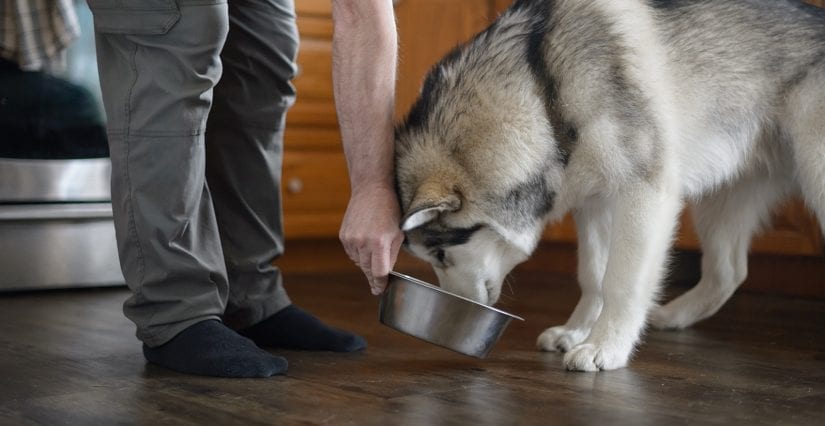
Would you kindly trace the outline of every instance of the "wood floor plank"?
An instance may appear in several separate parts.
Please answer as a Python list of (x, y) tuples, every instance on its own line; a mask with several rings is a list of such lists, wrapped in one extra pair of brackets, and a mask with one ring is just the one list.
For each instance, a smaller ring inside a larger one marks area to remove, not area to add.
[[(481, 424), (618, 424), (639, 425), (680, 424), (815, 425), (825, 418), (825, 301), (772, 296), (740, 292), (713, 318), (682, 332), (648, 331), (629, 368), (596, 374), (567, 372), (562, 365), (562, 354), (536, 352), (535, 339), (544, 328), (564, 322), (574, 306), (578, 294), (571, 275), (527, 270), (514, 273), (501, 306), (524, 317), (526, 322), (512, 324), (487, 359), (478, 360), (427, 344), (378, 324), (378, 300), (370, 295), (360, 273), (287, 273), (286, 284), (293, 301), (329, 323), (363, 334), (370, 346), (362, 353), (344, 355), (319, 352), (273, 351), (290, 359), (287, 376), (255, 380), (210, 378), (182, 375), (145, 363), (131, 323), (122, 316), (121, 306), (128, 294), (125, 288), (0, 294), (0, 424), (345, 424)], [(669, 297), (684, 289), (672, 289)]]

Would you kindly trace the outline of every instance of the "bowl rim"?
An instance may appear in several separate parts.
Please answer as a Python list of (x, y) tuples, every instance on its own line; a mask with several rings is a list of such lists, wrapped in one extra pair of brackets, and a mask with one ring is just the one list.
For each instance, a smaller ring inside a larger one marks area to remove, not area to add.
[(429, 288), (441, 293), (449, 295), (463, 300), (470, 303), (496, 312), (521, 321), (526, 321), (521, 317), (488, 305), (483, 304), (460, 295), (449, 292), (439, 287), (414, 277), (395, 271), (390, 271), (389, 275), (409, 281), (415, 284)]

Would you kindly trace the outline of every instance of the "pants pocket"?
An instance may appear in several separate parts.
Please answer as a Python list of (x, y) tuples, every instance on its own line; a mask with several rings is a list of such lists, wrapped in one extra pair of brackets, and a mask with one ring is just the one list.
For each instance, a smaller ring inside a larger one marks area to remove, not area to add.
[(164, 34), (170, 30), (180, 18), (180, 13), (176, 0), (87, 0), (94, 17), (94, 23), (95, 31), (99, 33), (147, 35), (157, 35)]

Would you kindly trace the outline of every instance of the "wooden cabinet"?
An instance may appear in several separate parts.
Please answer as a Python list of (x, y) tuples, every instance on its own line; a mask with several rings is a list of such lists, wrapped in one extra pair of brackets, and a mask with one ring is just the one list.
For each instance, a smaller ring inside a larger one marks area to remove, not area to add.
[[(321, 237), (336, 237), (348, 201), (349, 188), (345, 162), (341, 148), (332, 93), (331, 64), (332, 21), (330, 0), (296, 0), (301, 40), (299, 59), (299, 76), (294, 80), (298, 93), (297, 103), (288, 114), (285, 144), (283, 183), (285, 232), (288, 238)], [(485, 27), (509, 4), (509, 0), (397, 0), (395, 5), (399, 34), (399, 67), (396, 116), (400, 119), (404, 115), (417, 95), (424, 75), (434, 63), (457, 44), (466, 40)], [(755, 240), (753, 246), (754, 252), (790, 255), (819, 256), (823, 255), (823, 242), (817, 223), (799, 201), (792, 201), (775, 215), (774, 227)], [(575, 242), (575, 228), (570, 217), (547, 229), (544, 235), (546, 241)], [(687, 212), (679, 233), (678, 247), (688, 249), (699, 248)], [(825, 6), (825, 0), (813, 0), (809, 2)]]
[(301, 36), (298, 60), (298, 74), (294, 81), (297, 92), (297, 101), (288, 114), (285, 134), (282, 185), (285, 233), (290, 238), (336, 236), (347, 203), (349, 191), (345, 162), (341, 148), (332, 90), (331, 58), (332, 22), (330, 0), (296, 0), (298, 23)]

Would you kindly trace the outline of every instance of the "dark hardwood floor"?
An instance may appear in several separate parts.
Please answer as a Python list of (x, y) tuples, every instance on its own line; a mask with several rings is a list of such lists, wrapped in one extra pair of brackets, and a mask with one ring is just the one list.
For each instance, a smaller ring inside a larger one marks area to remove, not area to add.
[(639, 425), (706, 424), (789, 425), (822, 424), (825, 414), (825, 301), (763, 295), (746, 291), (738, 293), (714, 318), (683, 332), (649, 332), (629, 368), (595, 374), (566, 372), (558, 354), (536, 352), (533, 341), (545, 327), (563, 323), (577, 300), (577, 291), (570, 275), (541, 273), (530, 268), (515, 272), (501, 306), (524, 317), (526, 322), (512, 324), (487, 360), (476, 360), (424, 343), (378, 324), (377, 302), (357, 272), (327, 273), (287, 272), (287, 288), (294, 301), (328, 322), (364, 334), (370, 345), (364, 353), (344, 355), (280, 351), (291, 361), (288, 375), (266, 379), (218, 379), (177, 374), (145, 363), (131, 323), (121, 315), (121, 304), (128, 294), (123, 288), (0, 294), (0, 424), (217, 424), (414, 424), (546, 424)]

